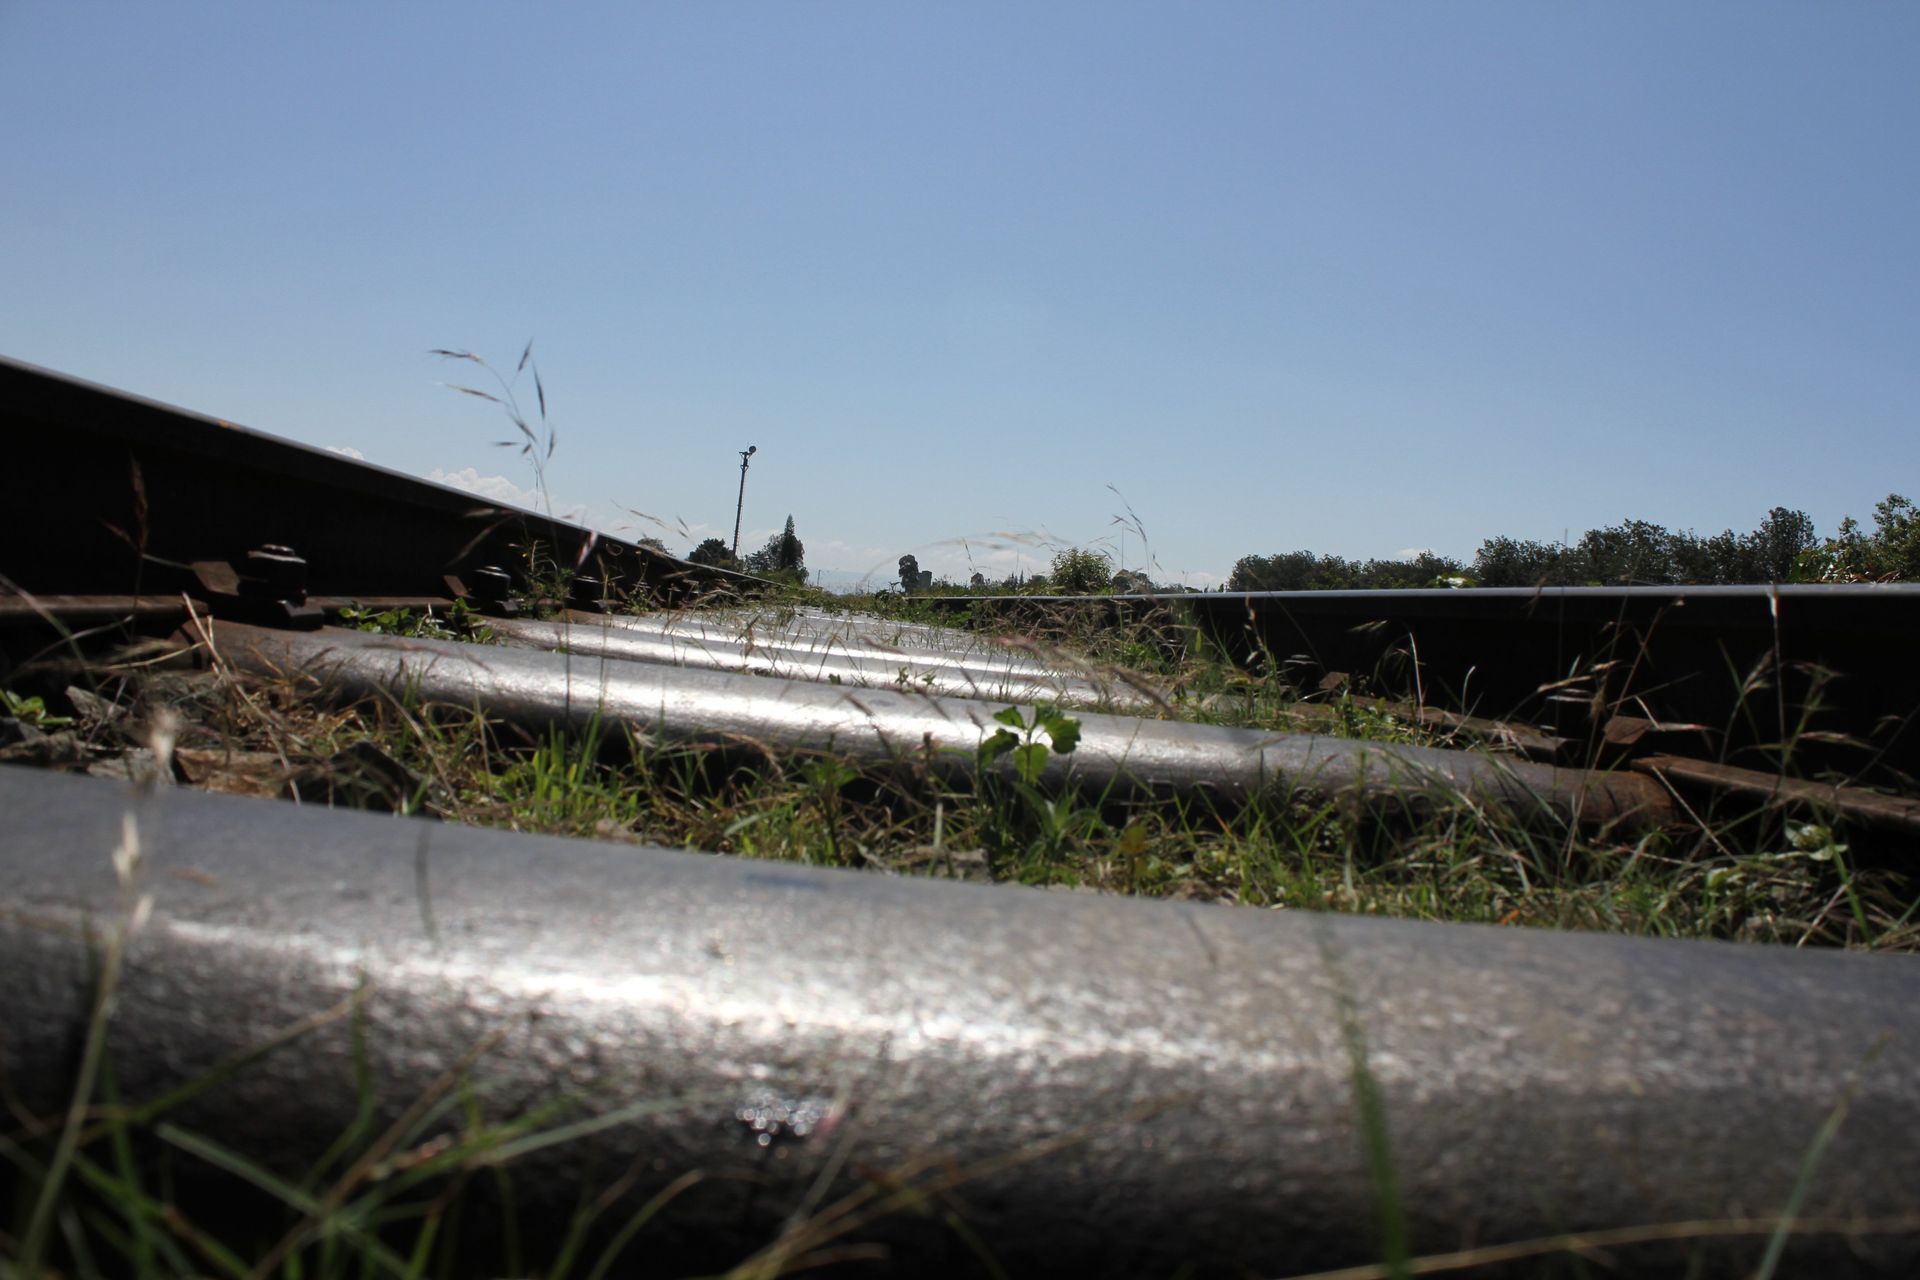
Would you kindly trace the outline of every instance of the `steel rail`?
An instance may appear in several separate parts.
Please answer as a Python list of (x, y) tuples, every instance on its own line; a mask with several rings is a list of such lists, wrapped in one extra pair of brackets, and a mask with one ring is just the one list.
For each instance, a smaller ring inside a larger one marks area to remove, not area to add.
[[(1294, 672), (1343, 673), (1424, 706), (1527, 725), (1590, 748), (1606, 735), (1595, 713), (1708, 729), (1707, 754), (1736, 768), (1783, 768), (1899, 790), (1920, 771), (1920, 668), (1908, 654), (1920, 624), (1920, 584), (1847, 586), (1574, 588), (1181, 594), (1111, 597), (926, 597), (926, 603), (1021, 621), (1090, 608), (1111, 619), (1198, 625), (1241, 662), (1295, 664)], [(17, 446), (16, 464), (49, 482), (19, 488), (0, 509), (0, 587), (47, 595), (168, 599), (183, 592), (233, 620), (315, 625), (324, 613), (308, 600), (465, 598), (492, 610), (536, 588), (524, 566), (534, 551), (580, 569), (579, 596), (680, 600), (712, 589), (750, 593), (765, 584), (662, 556), (655, 551), (357, 461), (9, 360), (0, 360), (0, 427)], [(0, 663), (33, 656), (44, 645), (29, 612), (0, 613)], [(896, 648), (944, 640), (888, 622)], [(168, 606), (137, 609), (134, 624), (155, 627)], [(795, 630), (856, 624), (809, 616), (794, 621)], [(1679, 744), (1646, 742), (1639, 749), (1671, 752)]]
[[(471, 709), (526, 727), (583, 730), (592, 722), (630, 727), (648, 741), (725, 744), (777, 754), (829, 753), (870, 769), (930, 767), (947, 775), (971, 774), (980, 742), (1003, 727), (992, 718), (1005, 704), (798, 681), (455, 642), (407, 640), (347, 631), (293, 632), (215, 622), (199, 633), (220, 661), (256, 675), (296, 677), (347, 701), (383, 695)], [(1071, 788), (1099, 797), (1168, 797), (1230, 810), (1274, 791), (1411, 811), (1463, 800), (1504, 808), (1523, 818), (1639, 827), (1669, 823), (1677, 812), (1663, 786), (1638, 774), (1591, 772), (1470, 752), (1085, 713), (1076, 751), (1050, 756), (1038, 784), (1053, 792)], [(995, 771), (1010, 775), (1011, 762), (1002, 758)]]
[[(935, 1212), (899, 1212), (822, 1243), (887, 1245), (895, 1274), (976, 1275), (981, 1264), (956, 1221), (1013, 1275), (1249, 1275), (1380, 1261), (1380, 1196), (1391, 1193), (1416, 1253), (1671, 1223), (1671, 1244), (1609, 1253), (1632, 1274), (1750, 1271), (1780, 1214), (1855, 1224), (1850, 1233), (1791, 1237), (1786, 1269), (1797, 1274), (1910, 1274), (1920, 1261), (1912, 1192), (1920, 1176), (1920, 1011), (1913, 958), (1243, 910), (874, 876), (384, 818), (0, 767), (0, 1067), (17, 1110), (63, 1115), (95, 1002), (99, 950), (138, 893), (153, 899), (115, 985), (107, 1039), (121, 1098), (132, 1107), (202, 1078), (344, 999), (360, 1009), (238, 1069), (164, 1118), (295, 1181), (351, 1126), (376, 1134), (456, 1070), (487, 1121), (505, 1121), (559, 1097), (606, 1123), (509, 1166), (523, 1236), (552, 1243), (583, 1200), (628, 1177), (630, 1207), (699, 1172), (635, 1243), (655, 1270), (711, 1272), (734, 1263), (868, 1185), (926, 1187)], [(176, 1156), (169, 1200), (189, 1215), (240, 1211), (208, 1169)], [(130, 892), (111, 867), (130, 814), (143, 856)], [(1696, 1239), (1727, 1218), (1748, 1223), (1746, 1242)]]
[(926, 597), (925, 604), (1035, 627), (1067, 617), (1198, 626), (1232, 658), (1312, 684), (1328, 675), (1345, 674), (1388, 694), (1483, 716), (1521, 721), (1578, 739), (1614, 709), (1656, 721), (1707, 726), (1733, 764), (1777, 764), (1785, 751), (1806, 769), (1831, 768), (1844, 774), (1878, 767), (1920, 776), (1920, 665), (1910, 661), (1914, 635), (1920, 635), (1920, 584), (1495, 588), (1170, 594), (1097, 597)]
[[(173, 625), (190, 619), (194, 612), (205, 612), (204, 603), (180, 596), (36, 596), (0, 591), (0, 628), (23, 627), (43, 630), (120, 623), (132, 627), (156, 624)], [(417, 597), (355, 596), (308, 596), (304, 602), (331, 620), (350, 610), (377, 612), (385, 610), (438, 611), (445, 617), (456, 601), (445, 596)]]
[[(1913, 635), (1920, 632), (1920, 584), (1846, 586), (1697, 586), (1176, 594), (1103, 597), (925, 597), (925, 604), (1020, 620), (1091, 608), (1117, 620), (1183, 619), (1205, 628), (1228, 653), (1247, 663), (1303, 661), (1315, 671), (1345, 673), (1426, 705), (1533, 725), (1570, 740), (1592, 737), (1591, 710), (1604, 707), (1663, 724), (1704, 724), (1718, 737), (1712, 753), (1737, 767), (1773, 766), (1790, 753), (1797, 769), (1897, 786), (1920, 771), (1920, 668), (1908, 659)], [(15, 463), (46, 482), (18, 488), (0, 508), (0, 581), (39, 595), (172, 597), (183, 590), (236, 620), (266, 620), (290, 574), (301, 597), (414, 599), (459, 596), (490, 606), (535, 587), (524, 566), (536, 545), (558, 565), (581, 565), (581, 596), (681, 598), (714, 588), (749, 593), (763, 585), (525, 511), (477, 502), (473, 495), (17, 362), (0, 359), (0, 428), (16, 446)], [(22, 626), (0, 630), (8, 649), (35, 643)], [(904, 648), (913, 624), (886, 624)], [(319, 614), (292, 609), (285, 620), (309, 625)], [(267, 578), (248, 576), (270, 561)]]
[(941, 695), (1146, 712), (1168, 707), (1168, 699), (1126, 682), (1076, 676), (1015, 660), (1000, 666), (984, 653), (973, 661), (938, 660), (924, 651), (909, 654), (819, 640), (810, 645), (782, 645), (756, 640), (752, 644), (647, 631), (625, 627), (616, 620), (555, 622), (525, 618), (486, 622), (490, 634), (505, 643), (588, 656), (842, 684), (851, 687), (907, 689)]
[(1795, 779), (1675, 756), (1653, 755), (1632, 760), (1632, 767), (1671, 784), (1741, 797), (1757, 806), (1793, 807), (1816, 813), (1837, 813), (1854, 822), (1911, 836), (1920, 836), (1920, 799), (1879, 794), (1854, 788)]
[(838, 652), (870, 657), (879, 661), (904, 659), (926, 663), (947, 663), (994, 672), (1022, 672), (1039, 678), (1094, 670), (1093, 665), (1065, 654), (1036, 656), (1036, 647), (1019, 640), (1006, 640), (955, 627), (931, 628), (908, 635), (889, 628), (821, 627), (808, 620), (782, 617), (784, 611), (729, 609), (668, 612), (599, 614), (568, 610), (564, 620), (616, 626), (641, 635), (672, 639), (683, 643), (706, 642), (807, 653)]
[(413, 597), (447, 595), (450, 574), (464, 593), (483, 594), (476, 575), (495, 569), (529, 590), (528, 558), (535, 543), (560, 566), (575, 566), (614, 593), (679, 599), (718, 589), (749, 593), (765, 585), (745, 576), (687, 563), (640, 545), (378, 466), (15, 361), (0, 359), (0, 433), (9, 441), (15, 465), (39, 480), (16, 488), (0, 508), (0, 575), (28, 592), (78, 595), (171, 594), (196, 591), (195, 564), (242, 563), (249, 552), (268, 547), (288, 547), (304, 564), (305, 590), (315, 595)]
[(936, 626), (802, 608), (782, 608), (769, 615), (766, 611), (731, 608), (705, 608), (695, 611), (670, 611), (614, 615), (622, 626), (694, 638), (762, 641), (793, 645), (828, 641), (902, 652), (925, 650), (965, 657), (977, 652), (1001, 654), (1013, 651), (990, 635), (951, 626)]

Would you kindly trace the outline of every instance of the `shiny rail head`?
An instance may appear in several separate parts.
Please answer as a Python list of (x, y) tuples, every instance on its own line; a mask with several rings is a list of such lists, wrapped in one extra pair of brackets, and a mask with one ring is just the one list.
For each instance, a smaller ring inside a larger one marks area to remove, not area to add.
[[(836, 756), (866, 770), (934, 768), (957, 779), (973, 774), (982, 742), (1001, 731), (1002, 702), (830, 685), (734, 673), (431, 640), (404, 640), (340, 631), (297, 633), (219, 623), (209, 629), (213, 650), (241, 669), (273, 678), (301, 672), (338, 698), (403, 697), (485, 712), (536, 731), (601, 723), (627, 726), (646, 741), (735, 743), (762, 753)], [(1229, 728), (1084, 711), (1075, 751), (1048, 755), (1036, 783), (1052, 792), (1071, 789), (1106, 798), (1179, 799), (1236, 810), (1254, 799), (1292, 796), (1417, 814), (1448, 803), (1493, 804), (1530, 820), (1639, 828), (1672, 821), (1673, 805), (1662, 785), (1631, 773), (1588, 773), (1464, 751)], [(1011, 778), (1013, 761), (1004, 755), (989, 767)]]
[(491, 637), (508, 644), (587, 656), (793, 679), (856, 688), (900, 690), (932, 695), (1139, 712), (1171, 709), (1169, 698), (1138, 678), (1123, 679), (1083, 663), (1080, 670), (1054, 669), (1003, 650), (961, 657), (928, 650), (901, 651), (819, 637), (782, 641), (748, 632), (743, 639), (628, 627), (614, 621), (586, 621), (576, 617), (565, 621), (507, 620), (490, 624)]

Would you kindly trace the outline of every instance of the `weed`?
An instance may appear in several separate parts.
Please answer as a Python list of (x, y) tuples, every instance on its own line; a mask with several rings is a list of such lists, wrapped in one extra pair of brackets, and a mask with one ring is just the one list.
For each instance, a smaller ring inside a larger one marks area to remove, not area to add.
[(0, 709), (4, 709), (5, 714), (35, 728), (52, 728), (69, 726), (74, 723), (73, 718), (50, 714), (43, 698), (39, 696), (24, 696), (0, 687)]
[(1004, 755), (1010, 756), (1021, 780), (1030, 785), (1037, 784), (1051, 755), (1071, 753), (1077, 745), (1080, 733), (1080, 722), (1051, 708), (1037, 707), (1030, 720), (1016, 707), (1007, 707), (992, 717), (1003, 726), (982, 742), (977, 750), (978, 763), (985, 768)]
[(447, 608), (444, 618), (437, 616), (432, 607), (419, 610), (405, 608), (379, 609), (348, 606), (340, 610), (340, 621), (352, 630), (410, 638), (448, 639), (468, 639), (478, 643), (489, 643), (493, 638), (481, 614), (463, 599), (456, 599)]
[[(1835, 818), (1795, 824), (1698, 808), (1699, 826), (1625, 838), (1554, 823), (1523, 824), (1460, 799), (1384, 820), (1363, 818), (1346, 805), (1276, 793), (1221, 813), (1203, 803), (1050, 793), (1044, 775), (1071, 757), (1078, 722), (1050, 708), (1003, 708), (980, 753), (982, 782), (959, 785), (917, 759), (871, 776), (832, 756), (722, 755), (696, 744), (654, 745), (632, 726), (600, 725), (589, 735), (550, 732), (530, 740), (461, 708), (429, 708), (389, 699), (341, 711), (314, 706), (296, 681), (248, 681), (219, 673), (190, 682), (168, 676), (132, 697), (139, 717), (155, 704), (179, 705), (189, 724), (181, 742), (191, 759), (263, 774), (262, 791), (379, 756), (394, 762), (381, 794), (392, 807), (472, 823), (842, 866), (942, 875), (978, 856), (983, 872), (1001, 879), (1276, 907), (1666, 936), (1909, 950), (1920, 948), (1920, 906), (1899, 866), (1860, 857), (1858, 833)], [(1475, 741), (1474, 731), (1437, 724), (1346, 692), (1327, 702), (1298, 702), (1277, 678), (1252, 679), (1197, 644), (1154, 676), (1180, 691), (1162, 714), (1284, 733), (1309, 731), (1416, 744)], [(336, 805), (374, 802), (364, 788), (303, 786), (301, 795)], [(1127, 643), (1164, 654), (1159, 630)]]
[[(510, 379), (504, 377), (483, 358), (472, 352), (437, 348), (429, 353), (448, 360), (469, 362), (486, 371), (499, 389), (499, 394), (461, 384), (446, 384), (454, 391), (499, 405), (519, 436), (494, 443), (496, 447), (515, 448), (529, 461), (549, 520), (553, 515), (545, 470), (557, 447), (557, 431), (549, 419), (547, 402), (537, 363), (532, 360), (532, 343), (529, 339)], [(520, 406), (515, 388), (521, 375), (531, 370), (535, 388), (537, 408), (537, 428)]]

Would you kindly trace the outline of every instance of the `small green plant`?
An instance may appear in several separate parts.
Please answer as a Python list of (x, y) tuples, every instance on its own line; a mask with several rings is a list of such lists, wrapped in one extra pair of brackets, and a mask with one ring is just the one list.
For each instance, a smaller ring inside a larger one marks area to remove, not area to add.
[(60, 727), (73, 724), (72, 718), (49, 714), (43, 698), (36, 696), (22, 696), (5, 689), (0, 689), (0, 706), (6, 715), (38, 728)]
[[(1049, 798), (1038, 785), (1051, 757), (1069, 754), (1078, 746), (1080, 722), (1050, 707), (1036, 707), (1030, 718), (1017, 707), (1007, 707), (993, 717), (1005, 727), (996, 730), (977, 747), (982, 796), (985, 800), (982, 843), (1019, 857), (1024, 867), (1014, 873), (1024, 880), (1034, 875), (1043, 881), (1053, 879), (1069, 850), (1103, 826), (1097, 806), (1083, 807), (1071, 788)], [(1002, 757), (1011, 758), (1016, 776), (1010, 780), (994, 778), (987, 770)]]
[(444, 618), (437, 616), (431, 607), (421, 610), (398, 608), (381, 610), (351, 606), (340, 609), (340, 618), (343, 624), (357, 631), (413, 638), (446, 639), (470, 639), (485, 643), (491, 639), (478, 612), (464, 600), (455, 599), (447, 609)]
[(997, 730), (981, 743), (977, 751), (977, 759), (983, 770), (1003, 756), (1011, 755), (1019, 779), (1031, 786), (1038, 782), (1051, 755), (1068, 755), (1078, 746), (1080, 722), (1051, 708), (1037, 706), (1030, 721), (1017, 707), (1007, 707), (993, 716), (994, 720), (1008, 727)]
[(537, 539), (530, 539), (524, 548), (526, 587), (518, 596), (520, 606), (531, 616), (551, 619), (559, 616), (567, 607), (571, 597), (575, 571), (555, 558), (550, 547)]

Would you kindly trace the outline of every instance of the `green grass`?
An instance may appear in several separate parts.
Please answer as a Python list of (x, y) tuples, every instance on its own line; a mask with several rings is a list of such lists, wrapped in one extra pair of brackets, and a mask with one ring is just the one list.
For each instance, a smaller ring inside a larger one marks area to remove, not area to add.
[[(692, 748), (641, 744), (620, 724), (530, 739), (462, 712), (383, 701), (342, 709), (313, 704), (296, 683), (165, 676), (141, 688), (137, 674), (106, 682), (141, 717), (163, 702), (182, 715), (181, 757), (254, 762), (239, 788), (275, 793), (292, 777), (308, 802), (429, 812), (454, 822), (912, 875), (956, 876), (1280, 909), (1327, 910), (1405, 918), (1597, 930), (1628, 934), (1898, 950), (1920, 947), (1920, 910), (1911, 881), (1886, 859), (1862, 865), (1856, 833), (1818, 816), (1697, 808), (1694, 825), (1627, 838), (1508, 816), (1464, 801), (1417, 813), (1373, 814), (1345, 801), (1309, 801), (1276, 790), (1239, 809), (1215, 811), (1201, 802), (1123, 802), (1111, 796), (1045, 795), (1034, 783), (1046, 752), (1060, 750), (1071, 715), (1039, 723), (1013, 708), (991, 749), (1037, 767), (969, 780), (921, 768), (868, 776), (837, 758), (724, 758)], [(1490, 747), (1472, 734), (1423, 722), (1404, 705), (1365, 700), (1346, 687), (1307, 703), (1279, 680), (1248, 673), (1170, 617), (1114, 628), (1095, 610), (1022, 621), (1018, 640), (1062, 661), (1170, 691), (1162, 714), (1201, 722), (1399, 743)], [(475, 620), (371, 612), (352, 621), (395, 634), (437, 636)]]
[[(566, 1096), (532, 1105), (509, 1122), (483, 1121), (469, 1087), (468, 1074), (499, 1037), (484, 1038), (384, 1128), (374, 1128), (374, 1101), (364, 1067), (365, 1025), (357, 999), (291, 1026), (262, 1048), (159, 1101), (132, 1108), (121, 1105), (103, 1035), (118, 970), (103, 970), (87, 1049), (90, 1064), (77, 1081), (73, 1106), (58, 1126), (0, 1134), (0, 1163), (11, 1166), (26, 1228), (16, 1237), (0, 1230), (0, 1269), (10, 1276), (221, 1275), (237, 1280), (270, 1275), (327, 1280), (374, 1276), (402, 1280), (445, 1274), (526, 1274), (507, 1233), (506, 1255), (462, 1256), (456, 1222), (461, 1198), (474, 1178), (486, 1178), (503, 1205), (512, 1206), (512, 1169), (528, 1156), (663, 1112), (718, 1100), (685, 1097), (594, 1112)], [(246, 1063), (274, 1052), (296, 1052), (303, 1036), (342, 1018), (352, 1018), (361, 1047), (360, 1120), (304, 1173), (286, 1176), (176, 1121), (172, 1113)], [(693, 1176), (680, 1179), (610, 1234), (593, 1229), (622, 1196), (618, 1183), (581, 1204), (555, 1257), (539, 1269), (553, 1280), (577, 1273), (604, 1277), (634, 1246), (640, 1231)], [(229, 1180), (229, 1210), (218, 1223), (191, 1221), (176, 1202), (170, 1184), (187, 1176), (203, 1181), (211, 1170)], [(122, 945), (129, 930), (123, 921), (108, 946)]]
[[(1703, 813), (1701, 825), (1622, 839), (1535, 821), (1522, 823), (1466, 801), (1417, 814), (1373, 814), (1345, 802), (1310, 802), (1277, 791), (1229, 812), (1192, 802), (1123, 803), (1111, 797), (1043, 794), (1028, 775), (958, 780), (923, 769), (868, 776), (837, 758), (723, 758), (690, 748), (645, 746), (620, 726), (595, 724), (584, 736), (551, 732), (532, 742), (466, 714), (377, 702), (341, 711), (310, 705), (292, 685), (241, 687), (212, 677), (178, 699), (188, 715), (181, 747), (261, 753), (312, 771), (362, 754), (394, 762), (372, 795), (383, 807), (433, 812), (451, 821), (830, 866), (1064, 886), (1122, 894), (1423, 919), (1597, 930), (1626, 934), (1908, 950), (1920, 943), (1912, 885), (1893, 868), (1857, 866), (1847, 832), (1829, 824)], [(1168, 713), (1209, 722), (1417, 744), (1460, 743), (1462, 735), (1426, 726), (1399, 709), (1344, 696), (1308, 707), (1272, 680), (1258, 680), (1155, 629), (1106, 642), (1140, 660), (1130, 671), (1183, 693)], [(1015, 755), (1048, 748), (1048, 732), (1012, 711), (999, 748)], [(366, 789), (339, 788), (334, 803), (358, 803)], [(1078, 660), (1108, 665), (1105, 656), (1079, 651)]]

